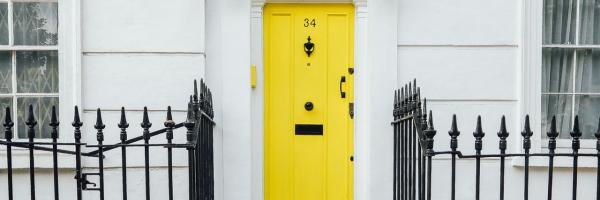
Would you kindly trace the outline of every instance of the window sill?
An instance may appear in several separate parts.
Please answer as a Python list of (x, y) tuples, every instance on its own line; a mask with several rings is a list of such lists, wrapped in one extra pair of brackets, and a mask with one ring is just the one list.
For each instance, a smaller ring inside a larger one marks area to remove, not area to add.
[[(22, 148), (13, 148), (12, 155), (13, 169), (29, 169), (29, 150)], [(36, 150), (34, 151), (35, 165), (35, 169), (48, 169), (53, 168), (53, 161), (52, 152)], [(75, 167), (75, 155), (64, 154), (58, 153), (58, 167), (62, 169), (71, 169)], [(0, 169), (7, 169), (7, 154), (6, 149), (4, 146), (0, 151)]]
[[(598, 161), (596, 157), (591, 157), (585, 156), (587, 157), (578, 157), (578, 168), (597, 168)], [(573, 168), (573, 157), (554, 157), (554, 168)], [(530, 167), (546, 168), (549, 166), (549, 162), (548, 157), (530, 157), (529, 164)], [(512, 159), (511, 163), (513, 167), (525, 167), (525, 159), (522, 157)]]

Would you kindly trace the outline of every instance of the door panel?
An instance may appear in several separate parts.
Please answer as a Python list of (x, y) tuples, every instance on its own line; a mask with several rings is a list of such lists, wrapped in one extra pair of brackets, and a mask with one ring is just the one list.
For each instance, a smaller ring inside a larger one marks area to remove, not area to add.
[[(272, 200), (287, 200), (352, 199), (353, 162), (349, 160), (353, 152), (353, 124), (349, 114), (349, 105), (353, 100), (353, 78), (347, 69), (353, 66), (353, 32), (354, 8), (349, 4), (267, 4), (265, 8), (265, 19), (264, 23), (265, 43), (265, 198)], [(296, 134), (296, 124), (323, 125), (323, 134)], [(305, 51), (309, 36), (311, 42), (314, 46), (310, 55)], [(310, 101), (312, 109), (305, 107)]]

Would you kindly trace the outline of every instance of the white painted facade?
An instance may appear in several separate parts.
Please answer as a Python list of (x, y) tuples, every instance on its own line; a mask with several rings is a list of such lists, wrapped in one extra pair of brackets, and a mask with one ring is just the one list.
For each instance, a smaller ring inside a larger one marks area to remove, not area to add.
[[(358, 200), (392, 199), (392, 114), (393, 90), (416, 77), (436, 120), (437, 135), (435, 150), (449, 150), (449, 138), (446, 133), (453, 113), (458, 115), (460, 132), (459, 149), (465, 153), (474, 153), (472, 133), (478, 113), (484, 120), (484, 154), (497, 152), (497, 133), (500, 117), (506, 114), (510, 134), (509, 152), (520, 152), (520, 130), (525, 113), (531, 114), (534, 124), (533, 152), (541, 152), (540, 92), (541, 34), (541, 0), (458, 0), (450, 1), (428, 0), (283, 0), (279, 1), (251, 0), (182, 0), (170, 1), (148, 0), (59, 0), (61, 31), (60, 47), (61, 63), (61, 125), (63, 141), (73, 141), (69, 125), (72, 115), (71, 106), (78, 105), (83, 108), (84, 130), (83, 141), (95, 144), (95, 108), (102, 108), (106, 125), (105, 137), (108, 144), (118, 142), (118, 111), (122, 105), (128, 109), (129, 137), (141, 135), (141, 109), (146, 105), (151, 111), (152, 130), (162, 128), (167, 105), (173, 106), (175, 122), (184, 121), (188, 97), (192, 90), (192, 80), (204, 78), (212, 90), (215, 104), (215, 164), (216, 200), (263, 199), (263, 86), (262, 9), (265, 3), (306, 2), (353, 3), (356, 9), (355, 24), (355, 148), (354, 197)], [(142, 152), (131, 150), (129, 154), (129, 182), (131, 199), (141, 199), (144, 193)], [(443, 157), (434, 160), (433, 199), (448, 199), (450, 179), (449, 159)], [(457, 199), (474, 199), (474, 160), (460, 160), (458, 166)], [(484, 159), (482, 163), (482, 199), (496, 199), (498, 192), (498, 160)], [(152, 158), (152, 199), (166, 199), (166, 154)], [(107, 157), (107, 199), (120, 199), (120, 152), (111, 152)], [(38, 153), (38, 199), (51, 199), (51, 163), (49, 154)], [(546, 193), (546, 160), (533, 159), (531, 173), (530, 199), (542, 199)], [(507, 199), (522, 199), (522, 160), (513, 159), (507, 167)], [(569, 199), (571, 179), (570, 159), (559, 160), (555, 175), (555, 199)], [(579, 195), (584, 199), (592, 198), (595, 190), (594, 161), (582, 159), (579, 180)], [(61, 199), (74, 199), (73, 160), (70, 156), (61, 156)], [(186, 155), (177, 149), (175, 180), (182, 180), (175, 189), (176, 199), (185, 199), (187, 186)], [(20, 169), (16, 178), (18, 199), (26, 199), (29, 192), (26, 153), (22, 152), (16, 164)], [(257, 65), (257, 88), (250, 88), (250, 65)], [(0, 170), (0, 194), (6, 194), (6, 174)], [(94, 172), (95, 160), (86, 158), (83, 164), (87, 171)], [(97, 192), (84, 192), (85, 199), (97, 199)], [(175, 133), (179, 142), (184, 142), (183, 131)], [(152, 155), (159, 155), (162, 149), (155, 149)], [(6, 154), (0, 151), (0, 159)]]

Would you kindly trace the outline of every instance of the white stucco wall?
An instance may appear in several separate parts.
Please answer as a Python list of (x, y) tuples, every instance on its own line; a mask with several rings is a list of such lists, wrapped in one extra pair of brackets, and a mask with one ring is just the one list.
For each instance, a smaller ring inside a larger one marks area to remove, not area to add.
[[(521, 140), (520, 133), (524, 118), (524, 110), (537, 110), (524, 108), (524, 98), (520, 93), (527, 85), (522, 85), (522, 80), (528, 79), (522, 75), (523, 68), (536, 67), (522, 65), (523, 54), (523, 12), (531, 12), (524, 9), (522, 1), (512, 0), (469, 0), (447, 1), (424, 0), (418, 1), (400, 0), (398, 4), (398, 68), (399, 86), (416, 77), (424, 97), (428, 97), (428, 108), (433, 110), (437, 131), (435, 149), (439, 151), (449, 150), (449, 137), (446, 133), (450, 128), (452, 114), (458, 114), (458, 126), (461, 132), (459, 139), (459, 150), (467, 154), (474, 154), (474, 140), (473, 135), (477, 115), (482, 115), (485, 134), (483, 153), (499, 153), (497, 135), (501, 116), (506, 115), (510, 134), (507, 152), (521, 153)], [(475, 160), (460, 160), (457, 165), (457, 199), (475, 199)], [(481, 199), (497, 199), (499, 192), (499, 161), (495, 159), (483, 159), (482, 164), (482, 172)], [(433, 170), (433, 199), (447, 199), (450, 193), (450, 162), (446, 156), (434, 160)], [(506, 167), (506, 199), (523, 199), (523, 173), (522, 160), (508, 159)], [(547, 159), (531, 159), (534, 166), (530, 172), (530, 199), (544, 199), (547, 193)], [(561, 159), (558, 163), (563, 167), (555, 169), (554, 182), (554, 199), (569, 199), (571, 192), (571, 168), (567, 167), (572, 159)], [(580, 169), (578, 190), (581, 198), (592, 198), (592, 193), (583, 191), (595, 191), (595, 169), (591, 168)], [(534, 151), (539, 152), (539, 126), (534, 125)], [(593, 160), (579, 161), (588, 165)]]

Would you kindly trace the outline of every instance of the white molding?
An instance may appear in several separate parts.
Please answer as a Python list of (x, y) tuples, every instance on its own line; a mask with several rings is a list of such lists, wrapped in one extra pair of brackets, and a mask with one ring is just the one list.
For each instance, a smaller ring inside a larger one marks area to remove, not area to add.
[[(529, 114), (534, 135), (532, 142), (532, 152), (541, 152), (541, 142), (542, 138), (541, 127), (541, 83), (542, 33), (543, 9), (543, 0), (522, 1), (522, 52), (521, 56), (522, 60), (521, 67), (521, 80), (520, 96), (521, 100), (520, 109), (520, 116), (517, 120), (516, 124), (523, 124), (526, 115)], [(521, 145), (515, 145), (518, 151), (522, 151)], [(514, 142), (522, 143), (517, 136)]]
[[(264, 56), (263, 41), (263, 10), (266, 0), (252, 0), (251, 5), (251, 64), (255, 65), (257, 69), (257, 86), (252, 92), (252, 167), (252, 200), (260, 200), (264, 199), (264, 99), (264, 73), (263, 60)], [(356, 72), (355, 79), (355, 91), (363, 84), (366, 79), (361, 79), (360, 71), (361, 66), (367, 66), (367, 61), (366, 44), (368, 11), (367, 4), (367, 0), (355, 0), (353, 3), (355, 7), (355, 51), (354, 55)], [(354, 166), (354, 199), (367, 199), (366, 195), (367, 191), (366, 183), (357, 181), (362, 180), (368, 175), (367, 171), (360, 168), (362, 162), (367, 162), (367, 159), (356, 159)], [(354, 148), (355, 156), (360, 155), (366, 156), (366, 144), (358, 144), (358, 138), (364, 137), (357, 134), (357, 130), (354, 130)], [(359, 103), (366, 103), (366, 97), (355, 96), (355, 105)], [(360, 119), (366, 119), (356, 115), (354, 121), (355, 125), (361, 123)], [(309, 1), (312, 2), (328, 2), (326, 1)], [(306, 3), (304, 1), (299, 2)]]

